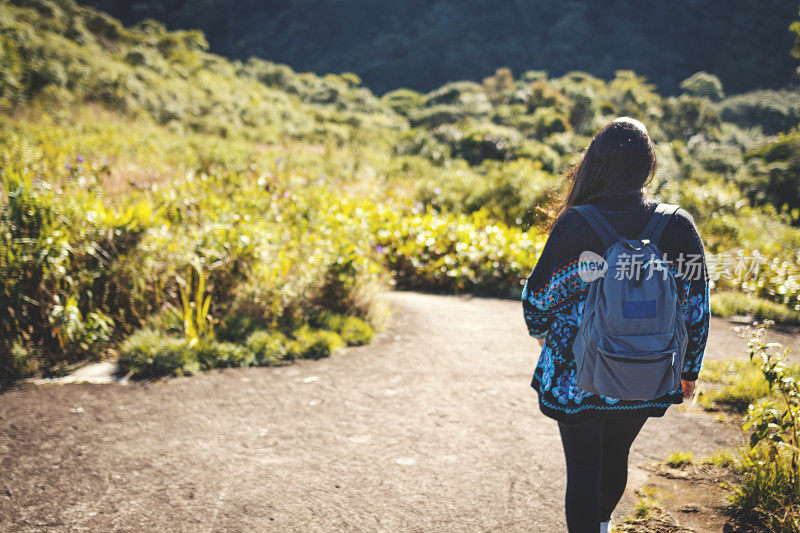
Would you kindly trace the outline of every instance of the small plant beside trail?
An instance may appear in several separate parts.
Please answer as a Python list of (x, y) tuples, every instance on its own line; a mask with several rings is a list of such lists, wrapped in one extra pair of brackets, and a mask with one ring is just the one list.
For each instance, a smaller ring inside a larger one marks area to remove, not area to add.
[(691, 452), (677, 452), (671, 454), (668, 458), (666, 462), (667, 465), (674, 468), (679, 468), (683, 466), (691, 464), (693, 457)]
[(757, 362), (772, 394), (766, 398), (751, 404), (743, 422), (743, 430), (751, 431), (748, 448), (744, 452), (742, 467), (742, 481), (735, 487), (731, 500), (732, 509), (737, 516), (750, 523), (760, 525), (768, 531), (783, 532), (800, 531), (800, 387), (800, 381), (788, 371), (785, 361), (789, 350), (776, 343), (766, 343), (766, 331), (774, 322), (766, 321), (760, 324), (735, 328), (738, 335), (747, 339), (750, 360)]
[(196, 263), (190, 267), (187, 278), (178, 278), (181, 307), (176, 312), (180, 317), (186, 339), (191, 346), (203, 340), (213, 340), (214, 332), (212, 320), (209, 313), (212, 297), (206, 290), (206, 276), (202, 270)]

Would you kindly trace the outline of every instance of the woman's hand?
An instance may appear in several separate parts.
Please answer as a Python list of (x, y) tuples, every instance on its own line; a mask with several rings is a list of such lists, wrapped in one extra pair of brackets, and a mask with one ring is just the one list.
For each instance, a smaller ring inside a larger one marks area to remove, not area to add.
[(545, 339), (543, 338), (537, 338), (538, 344), (539, 342), (540, 347), (543, 347), (545, 342)]
[(683, 392), (683, 398), (687, 399), (691, 397), (695, 390), (696, 381), (689, 381), (681, 379), (681, 384)]

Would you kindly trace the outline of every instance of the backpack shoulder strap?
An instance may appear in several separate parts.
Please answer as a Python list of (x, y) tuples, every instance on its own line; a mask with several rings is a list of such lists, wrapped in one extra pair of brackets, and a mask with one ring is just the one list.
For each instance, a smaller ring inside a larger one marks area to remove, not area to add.
[(600, 211), (594, 206), (590, 204), (582, 204), (571, 208), (584, 218), (589, 225), (600, 238), (606, 248), (608, 248), (613, 244), (623, 238), (614, 228)]
[(651, 217), (646, 226), (640, 235), (638, 239), (649, 239), (652, 244), (657, 245), (659, 239), (668, 222), (680, 207), (679, 205), (660, 203)]

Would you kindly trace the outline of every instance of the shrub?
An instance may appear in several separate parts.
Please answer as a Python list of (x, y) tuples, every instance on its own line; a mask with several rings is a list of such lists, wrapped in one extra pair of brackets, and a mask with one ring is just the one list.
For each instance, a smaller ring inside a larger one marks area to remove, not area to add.
[(481, 93), (481, 86), (475, 82), (467, 81), (459, 81), (446, 84), (434, 90), (427, 94), (425, 104), (427, 106), (440, 105), (448, 105), (461, 104), (465, 102), (469, 102), (477, 94)]
[(405, 116), (409, 116), (412, 111), (424, 105), (425, 97), (419, 93), (415, 91), (407, 89), (398, 89), (384, 94), (381, 98), (382, 101), (396, 112)]
[(123, 342), (119, 350), (119, 364), (122, 369), (133, 378), (144, 378), (160, 376), (191, 374), (198, 372), (200, 367), (196, 354), (184, 339), (167, 335), (163, 333), (149, 329), (140, 329)]
[(714, 101), (724, 98), (724, 93), (722, 84), (717, 76), (702, 71), (694, 74), (680, 83), (680, 88), (684, 90), (688, 94), (699, 97), (707, 98)]
[(336, 351), (345, 346), (345, 342), (340, 335), (334, 332), (324, 330), (314, 329), (306, 325), (294, 331), (292, 335), (297, 342), (296, 348), (298, 357), (317, 358), (329, 357)]
[(247, 338), (246, 343), (247, 348), (255, 355), (256, 364), (275, 364), (280, 362), (286, 357), (289, 352), (289, 338), (281, 332), (275, 331), (260, 330), (254, 332)]
[(201, 341), (191, 347), (196, 355), (196, 357), (202, 368), (206, 369), (226, 367), (242, 367), (251, 366), (256, 363), (256, 355), (246, 346), (239, 344), (227, 342), (205, 341)]
[(547, 107), (559, 109), (567, 109), (570, 104), (570, 100), (562, 93), (555, 88), (545, 79), (541, 79), (532, 82), (530, 85), (530, 91), (527, 103), (529, 112), (534, 113), (539, 107)]
[(338, 332), (346, 343), (351, 346), (358, 346), (368, 344), (372, 341), (375, 331), (370, 325), (356, 317), (347, 317), (342, 328)]
[(757, 203), (770, 203), (779, 208), (785, 204), (790, 208), (800, 208), (800, 186), (797, 182), (796, 176), (800, 170), (800, 130), (794, 130), (787, 135), (779, 135), (777, 140), (760, 147), (746, 154), (745, 158), (750, 164), (750, 168), (754, 169), (755, 183), (751, 185), (750, 197)]
[(11, 345), (10, 356), (8, 359), (0, 359), (0, 375), (13, 379), (24, 377), (35, 373), (39, 370), (40, 364), (40, 355), (35, 350), (20, 343), (16, 342)]
[(454, 150), (454, 156), (463, 158), (473, 165), (478, 164), (485, 160), (490, 159), (503, 161), (509, 158), (520, 142), (519, 135), (512, 130), (503, 130), (499, 128), (479, 128), (465, 134)]
[(451, 156), (451, 147), (439, 141), (428, 132), (417, 129), (412, 129), (405, 133), (396, 146), (395, 150), (398, 155), (418, 155), (425, 158), (438, 165), (443, 163)]
[(689, 138), (700, 133), (716, 128), (721, 125), (721, 120), (716, 108), (705, 99), (685, 94), (675, 98), (668, 98), (662, 102), (663, 117), (659, 124), (670, 138)]
[(766, 134), (772, 134), (788, 131), (800, 122), (800, 92), (781, 90), (758, 90), (726, 98), (720, 104), (720, 110), (721, 116), (725, 121), (732, 122), (744, 128), (760, 126)]
[(568, 115), (551, 107), (539, 107), (534, 111), (531, 119), (533, 132), (532, 133), (535, 138), (542, 139), (556, 133), (562, 133), (570, 130), (571, 126), (568, 121)]
[(367, 344), (371, 341), (374, 336), (374, 329), (364, 321), (356, 317), (340, 315), (326, 311), (321, 313), (316, 317), (315, 321), (321, 328), (338, 333), (348, 346), (357, 346)]

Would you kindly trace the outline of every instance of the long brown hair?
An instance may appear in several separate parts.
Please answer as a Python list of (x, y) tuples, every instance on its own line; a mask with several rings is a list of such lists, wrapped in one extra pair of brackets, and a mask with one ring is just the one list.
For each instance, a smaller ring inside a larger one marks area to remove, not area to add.
[(598, 196), (611, 193), (629, 193), (640, 192), (655, 174), (657, 163), (654, 145), (643, 123), (629, 117), (620, 117), (605, 126), (597, 132), (579, 162), (567, 171), (564, 178), (569, 184), (569, 189), (560, 204), (552, 214), (550, 227), (562, 213), (573, 206), (584, 204)]

